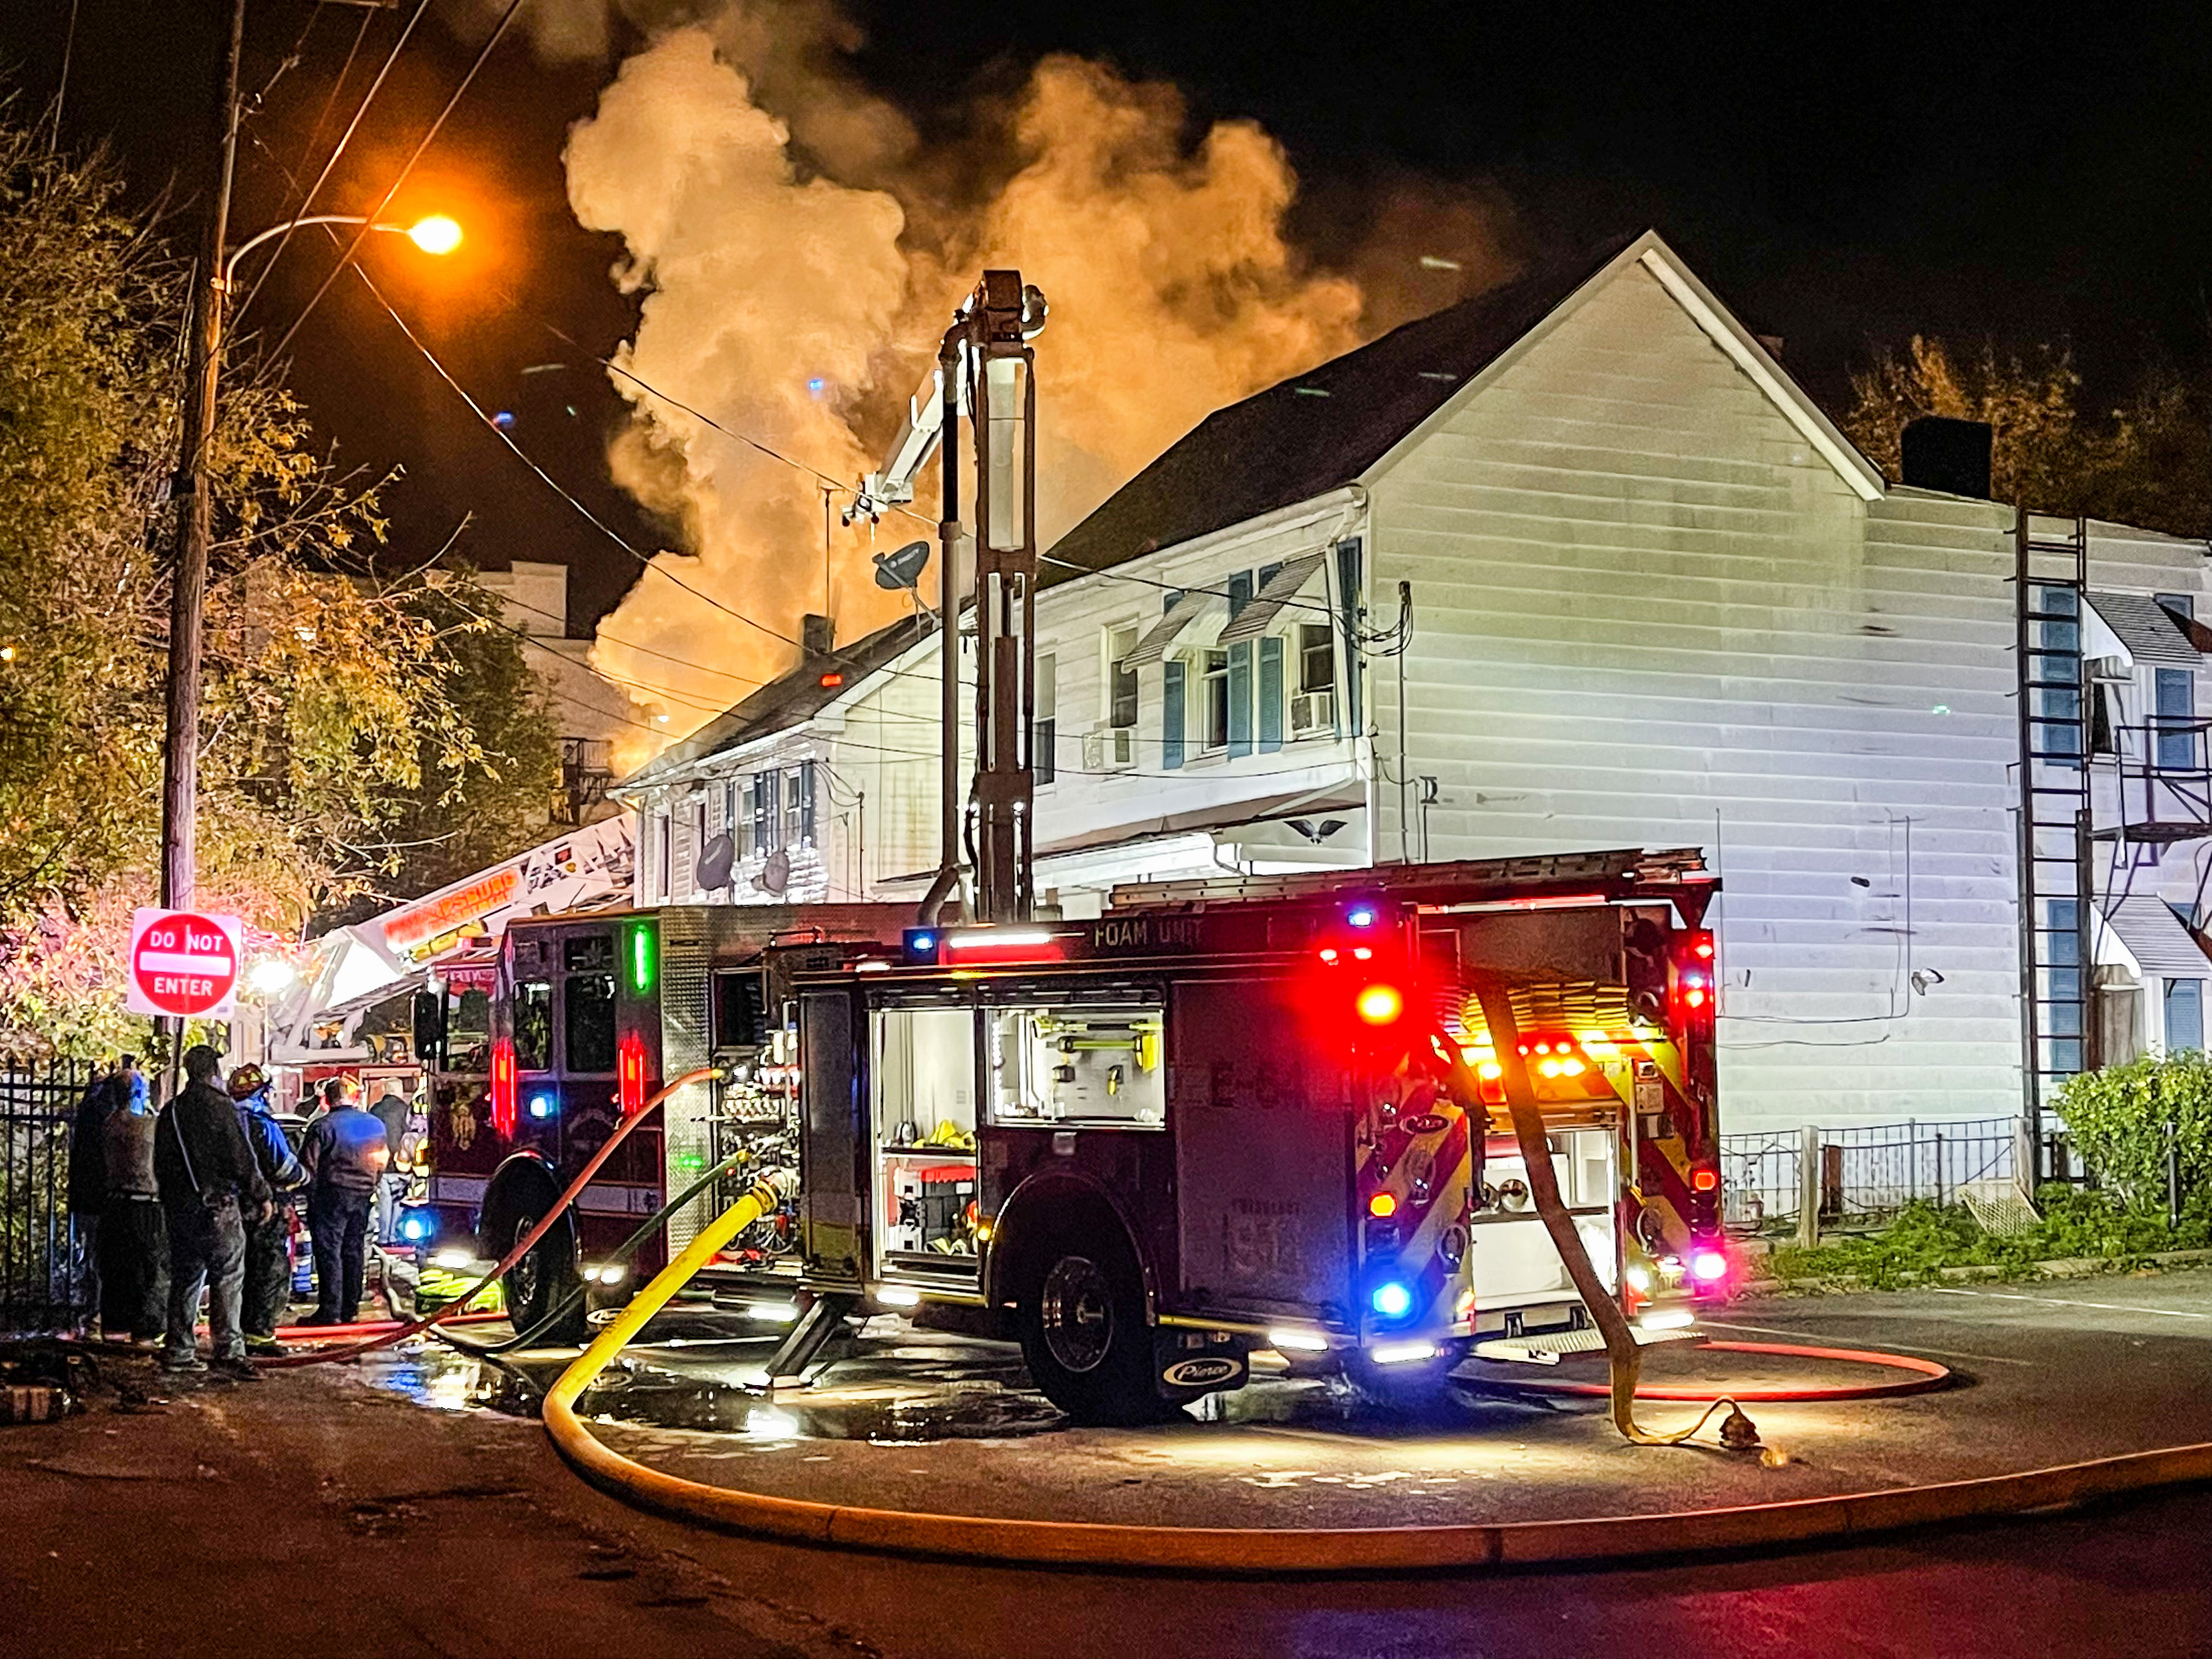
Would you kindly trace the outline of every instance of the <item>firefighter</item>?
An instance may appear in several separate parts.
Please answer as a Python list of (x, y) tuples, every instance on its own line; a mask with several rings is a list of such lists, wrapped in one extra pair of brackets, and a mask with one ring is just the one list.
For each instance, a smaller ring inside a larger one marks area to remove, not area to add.
[(262, 1067), (249, 1063), (234, 1070), (228, 1084), (242, 1128), (274, 1203), (267, 1218), (247, 1224), (241, 1323), (248, 1352), (271, 1355), (283, 1351), (274, 1333), (289, 1304), (292, 1268), (290, 1242), (295, 1195), (307, 1184), (307, 1174), (270, 1110), (268, 1098), (270, 1081)]
[(167, 1227), (172, 1263), (166, 1344), (160, 1361), (166, 1370), (179, 1372), (210, 1370), (197, 1356), (195, 1329), (202, 1286), (208, 1290), (214, 1347), (213, 1370), (234, 1381), (258, 1381), (245, 1347), (240, 1322), (246, 1222), (263, 1220), (270, 1209), (269, 1192), (220, 1074), (220, 1055), (205, 1044), (191, 1047), (182, 1059), (188, 1085), (158, 1118), (155, 1152), (157, 1179)]
[(325, 1086), (325, 1111), (308, 1126), (301, 1156), (313, 1180), (308, 1201), (308, 1223), (315, 1263), (318, 1297), (317, 1312), (299, 1322), (310, 1327), (350, 1323), (356, 1318), (364, 1277), (365, 1241), (373, 1196), (391, 1159), (383, 1127), (333, 1079)]

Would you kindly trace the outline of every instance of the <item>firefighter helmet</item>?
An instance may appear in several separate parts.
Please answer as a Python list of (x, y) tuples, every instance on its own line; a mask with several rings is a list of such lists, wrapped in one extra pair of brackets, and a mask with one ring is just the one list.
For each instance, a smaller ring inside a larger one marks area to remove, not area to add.
[(271, 1081), (264, 1069), (258, 1065), (249, 1063), (235, 1068), (230, 1074), (228, 1080), (228, 1091), (234, 1101), (242, 1101), (266, 1089)]

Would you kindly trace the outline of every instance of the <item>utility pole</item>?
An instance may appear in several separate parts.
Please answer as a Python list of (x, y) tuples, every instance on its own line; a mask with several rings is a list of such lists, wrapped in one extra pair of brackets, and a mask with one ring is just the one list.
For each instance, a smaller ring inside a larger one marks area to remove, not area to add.
[(216, 422), (225, 283), (225, 251), (238, 137), (239, 80), (246, 0), (233, 0), (220, 70), (220, 167), (194, 276), (190, 356), (180, 456), (173, 493), (179, 498), (176, 551), (173, 577), (164, 767), (161, 905), (169, 908), (191, 908), (196, 889), (196, 820), (202, 636), (212, 514), (209, 454)]

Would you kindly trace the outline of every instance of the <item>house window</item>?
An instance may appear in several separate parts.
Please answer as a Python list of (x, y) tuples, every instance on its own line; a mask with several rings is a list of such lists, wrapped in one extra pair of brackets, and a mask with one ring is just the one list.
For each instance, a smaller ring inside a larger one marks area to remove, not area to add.
[(1333, 690), (1334, 681), (1334, 642), (1331, 627), (1326, 624), (1300, 623), (1297, 633), (1299, 662), (1297, 690), (1305, 694)]
[(781, 845), (780, 825), (776, 811), (778, 783), (778, 774), (770, 771), (754, 775), (752, 782), (753, 854), (762, 855)]
[(1203, 747), (1210, 751), (1226, 748), (1230, 733), (1230, 684), (1228, 652), (1211, 649), (1203, 654), (1201, 702), (1204, 712)]
[(1116, 728), (1132, 728), (1137, 724), (1139, 701), (1137, 671), (1125, 665), (1125, 659), (1133, 652), (1139, 638), (1137, 629), (1133, 625), (1111, 629), (1108, 635), (1108, 725)]
[(694, 806), (694, 832), (691, 846), (693, 870), (686, 874), (686, 889), (697, 888), (697, 860), (702, 857), (709, 838), (709, 811), (707, 799), (702, 795)]
[(2154, 671), (2156, 763), (2161, 768), (2186, 769), (2195, 766), (2196, 739), (2189, 727), (2194, 718), (2194, 672), (2186, 669), (2159, 668)]
[(808, 761), (787, 774), (789, 795), (791, 839), (794, 843), (813, 846), (817, 841), (816, 763)]
[(1040, 786), (1053, 783), (1056, 775), (1056, 656), (1045, 653), (1036, 659), (1034, 688), (1033, 769), (1035, 783)]
[(656, 854), (658, 888), (659, 896), (665, 902), (670, 899), (672, 864), (672, 814), (664, 813), (658, 817)]
[(2193, 599), (2191, 595), (2174, 593), (2159, 593), (2154, 596), (2155, 602), (2163, 607), (2177, 613), (2183, 617), (2194, 619)]
[(738, 805), (738, 786), (734, 779), (726, 780), (723, 787), (723, 829), (732, 840), (733, 855), (743, 856), (743, 826), (739, 819)]
[(2203, 997), (2203, 981), (2200, 979), (2169, 979), (2165, 981), (2164, 1006), (2166, 1053), (2172, 1054), (2185, 1050), (2201, 1050), (2204, 1047)]

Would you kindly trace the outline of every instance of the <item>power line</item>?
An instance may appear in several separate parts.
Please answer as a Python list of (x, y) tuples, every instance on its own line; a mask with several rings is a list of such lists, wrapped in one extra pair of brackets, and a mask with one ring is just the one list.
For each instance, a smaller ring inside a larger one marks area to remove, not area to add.
[[(337, 265), (329, 271), (301, 311), (296, 315), (270, 355), (279, 358), (343, 269), (351, 265), (359, 248), (428, 148), (521, 9), (526, 0), (511, 0), (461, 80), (374, 208), (368, 214), (340, 258)], [(428, 0), (422, 0), (416, 15), (418, 19)]]
[(501, 441), (577, 513), (649, 571), (655, 571), (686, 592), (766, 635), (804, 650), (803, 643), (733, 609), (684, 580), (638, 550), (564, 488), (497, 425), (448, 370), (388, 301), (365, 270), (356, 265), (350, 267), (410, 342), (442, 379)]
[[(245, 300), (234, 310), (232, 326), (235, 328), (254, 301), (270, 271), (279, 262), (291, 238), (353, 138), (414, 31), (428, 8), (429, 0), (420, 0), (407, 21), (332, 150), (304, 196), (292, 220), (288, 222), (275, 250), (264, 264)], [(368, 24), (369, 15), (362, 21), (364, 33)], [(284, 340), (288, 344), (291, 335), (289, 330)]]

